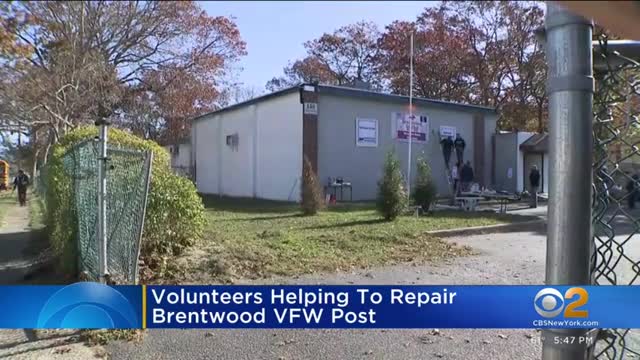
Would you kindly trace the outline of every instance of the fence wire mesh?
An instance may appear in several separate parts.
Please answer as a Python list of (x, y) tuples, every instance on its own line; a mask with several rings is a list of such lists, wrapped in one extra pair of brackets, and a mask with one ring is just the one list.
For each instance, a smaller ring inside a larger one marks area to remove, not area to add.
[[(594, 137), (593, 190), (593, 223), (594, 237), (592, 263), (592, 282), (598, 285), (640, 285), (640, 213), (636, 204), (640, 196), (640, 180), (637, 175), (640, 168), (640, 99), (639, 86), (640, 64), (614, 47), (605, 34), (597, 35), (597, 44), (594, 44), (594, 74), (595, 80), (593, 133)], [(595, 350), (595, 357), (599, 359), (619, 359), (640, 358), (640, 331), (626, 329), (601, 330)]]
[[(109, 147), (108, 152), (107, 175), (107, 259), (109, 275), (117, 283), (137, 283), (138, 259), (150, 178), (152, 153)], [(99, 281), (99, 242), (97, 236), (97, 225), (99, 180), (98, 176), (99, 156), (99, 144), (92, 140), (77, 144), (63, 156), (64, 170), (73, 182), (70, 191), (73, 191), (72, 201), (77, 221), (78, 269), (87, 276), (89, 280)], [(39, 191), (46, 192), (46, 184), (42, 183)], [(41, 174), (40, 178), (46, 178)]]

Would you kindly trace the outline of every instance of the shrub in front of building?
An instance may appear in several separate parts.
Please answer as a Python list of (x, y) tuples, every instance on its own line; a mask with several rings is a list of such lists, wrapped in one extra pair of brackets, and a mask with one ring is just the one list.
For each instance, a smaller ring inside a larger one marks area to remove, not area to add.
[(416, 184), (414, 187), (412, 197), (415, 202), (415, 204), (421, 206), (423, 211), (428, 211), (436, 198), (437, 189), (432, 177), (430, 167), (426, 160), (421, 156), (417, 161), (417, 175)]
[[(169, 156), (166, 150), (153, 141), (145, 140), (121, 130), (111, 128), (109, 132), (109, 143), (113, 146), (118, 146), (138, 150), (149, 150), (153, 152), (152, 174), (146, 209), (141, 249), (141, 257), (147, 266), (153, 268), (167, 262), (167, 258), (178, 255), (202, 236), (206, 222), (203, 203), (193, 183), (171, 172)], [(63, 158), (66, 152), (81, 141), (94, 138), (99, 134), (96, 126), (85, 126), (77, 129), (67, 134), (54, 146), (44, 181), (46, 185), (45, 204), (45, 221), (52, 247), (60, 259), (62, 270), (69, 273), (77, 271), (78, 228), (74, 197), (76, 191), (73, 187), (72, 175), (65, 171)]]
[(387, 220), (393, 220), (399, 216), (406, 208), (408, 204), (408, 197), (404, 185), (404, 180), (402, 175), (400, 163), (393, 151), (387, 153), (383, 169), (383, 177), (378, 183), (378, 191), (376, 205), (378, 212)]
[(318, 179), (307, 157), (305, 155), (303, 163), (302, 189), (301, 194), (301, 206), (304, 215), (316, 215), (324, 206), (324, 202)]

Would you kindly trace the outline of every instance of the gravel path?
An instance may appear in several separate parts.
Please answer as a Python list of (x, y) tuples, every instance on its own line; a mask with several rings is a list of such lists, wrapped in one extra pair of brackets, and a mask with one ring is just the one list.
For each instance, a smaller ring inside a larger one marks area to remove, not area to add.
[[(106, 347), (112, 359), (194, 359), (367, 359), (540, 359), (539, 335), (533, 330), (442, 330), (182, 330), (161, 330), (149, 331), (141, 344), (123, 343), (114, 343)], [(271, 279), (268, 283), (293, 284), (541, 284), (544, 278), (545, 234), (536, 232), (520, 232), (471, 236), (460, 238), (448, 238), (452, 242), (473, 247), (479, 255), (454, 260), (439, 266), (400, 266), (386, 267), (364, 272), (308, 276), (291, 279)]]

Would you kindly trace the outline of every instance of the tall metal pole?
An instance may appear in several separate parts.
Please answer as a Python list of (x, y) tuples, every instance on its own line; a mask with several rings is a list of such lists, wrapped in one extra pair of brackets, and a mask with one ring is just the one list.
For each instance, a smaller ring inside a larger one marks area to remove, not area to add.
[[(548, 84), (550, 131), (550, 171), (553, 175), (550, 180), (546, 274), (546, 285), (590, 285), (590, 262), (592, 235), (591, 222), (591, 172), (593, 147), (592, 140), (592, 112), (594, 88), (592, 46), (592, 23), (567, 11), (553, 2), (547, 2), (547, 12), (545, 21), (548, 69)], [(580, 336), (588, 333), (586, 329), (571, 330), (549, 330), (543, 332), (543, 360), (570, 360), (587, 358), (587, 345), (576, 342), (572, 344), (556, 344), (555, 339), (570, 336)]]
[(411, 178), (412, 156), (412, 138), (413, 114), (413, 55), (414, 51), (413, 44), (413, 40), (414, 36), (412, 31), (410, 38), (410, 76), (409, 109), (409, 131), (408, 154), (408, 161), (407, 182), (407, 186), (408, 194), (411, 194)]
[(99, 126), (99, 137), (100, 153), (98, 161), (98, 180), (99, 184), (98, 193), (98, 219), (97, 234), (99, 249), (99, 272), (100, 282), (107, 283), (108, 271), (107, 240), (107, 208), (106, 204), (107, 198), (107, 163), (108, 123), (103, 120), (95, 124)]

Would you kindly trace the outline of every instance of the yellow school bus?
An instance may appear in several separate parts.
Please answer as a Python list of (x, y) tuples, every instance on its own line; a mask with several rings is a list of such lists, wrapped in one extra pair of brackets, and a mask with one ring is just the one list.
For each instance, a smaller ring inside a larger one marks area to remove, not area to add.
[(9, 188), (9, 165), (6, 161), (2, 160), (0, 160), (0, 190), (8, 190)]

